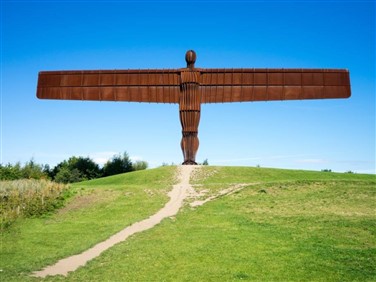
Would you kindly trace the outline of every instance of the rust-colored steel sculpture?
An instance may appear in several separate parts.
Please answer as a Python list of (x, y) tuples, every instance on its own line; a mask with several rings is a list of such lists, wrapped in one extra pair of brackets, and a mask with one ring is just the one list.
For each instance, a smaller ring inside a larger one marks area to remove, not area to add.
[(178, 69), (158, 70), (113, 70), (91, 71), (44, 71), (39, 73), (37, 92), (37, 98), (44, 99), (87, 100), (104, 101), (117, 101), (163, 103), (178, 103), (182, 130), (182, 137), (181, 146), (184, 157), (184, 164), (196, 164), (195, 158), (199, 146), (198, 129), (200, 119), (201, 103), (214, 103), (283, 100), (346, 98), (351, 96), (349, 72), (343, 69), (211, 69), (195, 68), (196, 54), (192, 49), (186, 53), (187, 68)]

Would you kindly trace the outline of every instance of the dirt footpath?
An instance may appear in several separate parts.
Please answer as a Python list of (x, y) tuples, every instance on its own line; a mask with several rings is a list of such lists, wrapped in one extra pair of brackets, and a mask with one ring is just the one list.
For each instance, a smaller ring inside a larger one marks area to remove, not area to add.
[(103, 252), (116, 244), (126, 240), (130, 236), (136, 233), (144, 231), (151, 228), (160, 223), (164, 219), (176, 215), (183, 204), (185, 198), (195, 192), (189, 183), (191, 174), (198, 166), (185, 165), (185, 166), (178, 166), (179, 174), (179, 183), (173, 186), (173, 188), (169, 193), (170, 200), (164, 207), (155, 214), (146, 219), (131, 225), (102, 242), (94, 246), (83, 253), (65, 258), (59, 261), (55, 264), (47, 267), (40, 271), (33, 272), (32, 276), (39, 277), (45, 277), (49, 275), (62, 275), (66, 276), (69, 272), (74, 271), (78, 268), (85, 265), (89, 261), (100, 255)]
[(202, 199), (205, 195), (209, 191), (204, 190), (198, 193), (195, 190), (189, 183), (191, 175), (195, 170), (200, 168), (200, 166), (183, 165), (178, 167), (178, 173), (179, 183), (173, 186), (173, 189), (167, 194), (170, 198), (169, 202), (160, 210), (155, 214), (144, 220), (135, 223), (129, 226), (102, 242), (94, 246), (83, 253), (62, 259), (55, 264), (47, 267), (40, 271), (33, 272), (32, 276), (39, 277), (45, 277), (49, 275), (62, 275), (67, 276), (68, 273), (74, 271), (99, 255), (116, 244), (126, 240), (130, 236), (136, 233), (144, 231), (151, 228), (160, 223), (163, 219), (174, 216), (178, 213), (179, 209), (183, 206), (184, 200), (188, 198), (193, 199), (201, 198), (202, 200), (196, 200), (189, 204), (193, 209), (208, 202), (219, 198), (223, 196), (229, 195), (237, 192), (248, 186), (258, 184), (254, 183), (235, 184), (223, 190), (219, 191), (216, 195), (208, 196), (206, 199)]

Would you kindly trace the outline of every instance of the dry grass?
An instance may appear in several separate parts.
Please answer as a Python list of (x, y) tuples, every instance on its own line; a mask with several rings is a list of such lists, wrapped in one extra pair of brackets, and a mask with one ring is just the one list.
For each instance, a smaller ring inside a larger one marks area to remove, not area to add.
[(12, 224), (17, 218), (38, 215), (51, 211), (62, 205), (65, 197), (68, 195), (63, 193), (68, 191), (68, 187), (65, 185), (56, 183), (46, 180), (22, 179), (24, 180), (5, 181), (1, 181), (0, 196), (0, 204), (1, 230), (2, 230)]

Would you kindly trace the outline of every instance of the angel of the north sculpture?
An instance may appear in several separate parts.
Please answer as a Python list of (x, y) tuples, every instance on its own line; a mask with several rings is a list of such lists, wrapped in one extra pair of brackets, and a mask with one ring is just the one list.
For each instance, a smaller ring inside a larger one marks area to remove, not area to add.
[(106, 101), (120, 101), (158, 103), (178, 103), (182, 134), (181, 147), (184, 158), (183, 164), (196, 164), (196, 154), (199, 146), (198, 131), (202, 103), (218, 103), (256, 101), (317, 99), (340, 98), (347, 98), (351, 95), (349, 74), (348, 70), (342, 69), (255, 69), (251, 68), (225, 69), (195, 68), (196, 54), (193, 50), (188, 50), (185, 57), (187, 68), (175, 69), (116, 70), (51, 71), (43, 71), (39, 73), (37, 91), (37, 98), (44, 99), (83, 100)]

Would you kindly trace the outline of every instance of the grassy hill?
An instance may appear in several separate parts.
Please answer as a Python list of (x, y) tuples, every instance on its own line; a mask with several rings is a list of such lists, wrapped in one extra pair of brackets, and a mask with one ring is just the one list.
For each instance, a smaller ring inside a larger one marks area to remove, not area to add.
[[(240, 167), (203, 167), (191, 180), (197, 191), (206, 191), (206, 197), (236, 184), (245, 184), (245, 188), (233, 194), (220, 197), (199, 207), (192, 208), (187, 204), (175, 218), (167, 219), (154, 228), (133, 236), (126, 241), (115, 246), (67, 277), (47, 277), (47, 281), (63, 280), (74, 281), (232, 281), (243, 280), (268, 281), (376, 281), (375, 205), (376, 199), (376, 175), (366, 175)], [(156, 212), (168, 201), (167, 193), (175, 182), (175, 167), (164, 167), (156, 169), (136, 172), (79, 183), (71, 186), (75, 194), (62, 209), (55, 213), (42, 218), (20, 219), (2, 234), (0, 281), (36, 281), (41, 280), (27, 276), (32, 272), (51, 264), (64, 257), (81, 252), (127, 226)]]

